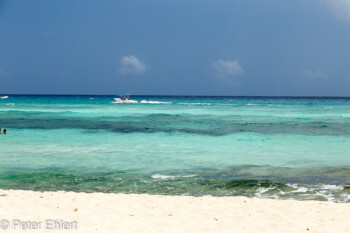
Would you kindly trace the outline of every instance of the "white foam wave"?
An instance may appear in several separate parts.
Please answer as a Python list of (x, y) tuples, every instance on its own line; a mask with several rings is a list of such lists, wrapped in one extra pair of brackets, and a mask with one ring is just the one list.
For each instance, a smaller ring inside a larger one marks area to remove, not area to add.
[(334, 195), (331, 193), (329, 193), (325, 190), (320, 191), (315, 193), (316, 196), (320, 196), (326, 199), (328, 200), (326, 201), (335, 201)]
[(263, 197), (264, 197), (264, 195), (262, 195), (270, 190), (272, 190), (275, 188), (273, 187), (269, 186), (271, 187), (265, 188), (258, 188), (256, 194), (255, 192), (255, 196), (260, 198)]
[[(340, 185), (316, 184), (305, 187), (304, 185), (287, 183), (286, 185), (294, 190), (289, 191), (281, 190), (277, 187), (269, 186), (271, 187), (261, 187), (256, 190), (255, 197), (260, 198), (272, 198), (279, 199), (279, 198), (292, 200), (294, 199), (298, 199), (325, 200), (332, 202), (350, 202), (350, 194), (346, 193), (339, 192), (345, 188)], [(271, 190), (278, 191), (278, 194), (268, 192)]]
[(163, 180), (170, 179), (174, 179), (175, 177), (176, 176), (163, 175), (159, 174), (156, 174), (151, 176), (153, 179), (159, 179)]
[(306, 193), (308, 190), (308, 188), (304, 187), (300, 187), (297, 189), (290, 192), (292, 193), (296, 193), (294, 192), (301, 193)]
[(343, 202), (349, 202), (350, 198), (350, 194), (344, 194), (346, 193), (340, 195), (340, 196), (343, 200)]
[(328, 190), (343, 190), (344, 188), (344, 187), (336, 185), (323, 185), (322, 188)]
[(167, 102), (153, 101), (142, 100), (140, 103), (145, 104), (170, 104), (173, 102)]
[(298, 188), (298, 185), (297, 184), (293, 184), (287, 183), (286, 186), (288, 186), (292, 188)]
[(258, 188), (257, 193), (262, 194), (274, 188), (270, 187), (267, 187), (269, 188)]
[(182, 178), (190, 178), (195, 176), (197, 175), (187, 175), (179, 176), (163, 175), (159, 174), (155, 174), (151, 176), (154, 179), (158, 179), (165, 180), (169, 179)]

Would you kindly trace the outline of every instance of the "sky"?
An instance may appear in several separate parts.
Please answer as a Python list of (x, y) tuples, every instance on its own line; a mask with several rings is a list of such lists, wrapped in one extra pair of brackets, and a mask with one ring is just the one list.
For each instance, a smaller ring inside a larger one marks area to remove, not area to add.
[(350, 96), (350, 0), (156, 0), (62, 0), (58, 1), (36, 0), (0, 0), (0, 94), (92, 94), (182, 95), (279, 96)]

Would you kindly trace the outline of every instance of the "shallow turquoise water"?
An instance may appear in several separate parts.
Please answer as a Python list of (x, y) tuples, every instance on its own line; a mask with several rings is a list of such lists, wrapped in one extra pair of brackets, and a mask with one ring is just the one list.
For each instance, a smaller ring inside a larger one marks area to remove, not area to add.
[(10, 99), (0, 99), (0, 127), (7, 129), (8, 135), (0, 135), (0, 188), (43, 190), (60, 190), (166, 194), (187, 195), (215, 195), (219, 196), (236, 195), (290, 199), (308, 199), (350, 202), (350, 99), (342, 98), (285, 98), (219, 97), (174, 97), (136, 96), (131, 98), (143, 102), (138, 104), (115, 104), (112, 96), (10, 96)]

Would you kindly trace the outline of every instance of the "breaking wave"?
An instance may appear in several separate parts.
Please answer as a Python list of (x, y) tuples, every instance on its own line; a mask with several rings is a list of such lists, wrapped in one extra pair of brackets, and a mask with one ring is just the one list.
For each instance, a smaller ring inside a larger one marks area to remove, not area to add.
[(35, 170), (21, 169), (22, 170), (2, 171), (0, 174), (0, 187), (3, 189), (21, 189), (38, 190), (57, 191), (62, 190), (66, 191), (87, 192), (126, 193), (139, 193), (171, 195), (212, 196), (242, 196), (262, 198), (306, 200), (313, 200), (337, 202), (350, 202), (350, 188), (346, 185), (340, 185), (312, 183), (285, 183), (271, 179), (228, 178), (212, 177), (202, 174), (155, 174), (151, 175), (123, 172), (88, 173), (70, 172), (66, 170), (48, 169)]

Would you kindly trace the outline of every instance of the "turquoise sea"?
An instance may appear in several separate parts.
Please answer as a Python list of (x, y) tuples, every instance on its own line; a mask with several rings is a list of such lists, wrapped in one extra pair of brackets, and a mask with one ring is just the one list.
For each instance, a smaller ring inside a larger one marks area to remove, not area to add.
[(137, 104), (115, 104), (112, 96), (27, 96), (15, 95), (5, 99), (0, 99), (0, 128), (7, 128), (7, 135), (0, 134), (0, 189), (61, 190), (87, 192), (109, 192), (181, 195), (243, 196), (254, 197), (307, 200), (325, 200), (339, 202), (350, 202), (350, 98), (234, 97), (133, 96), (132, 99), (142, 102)]

